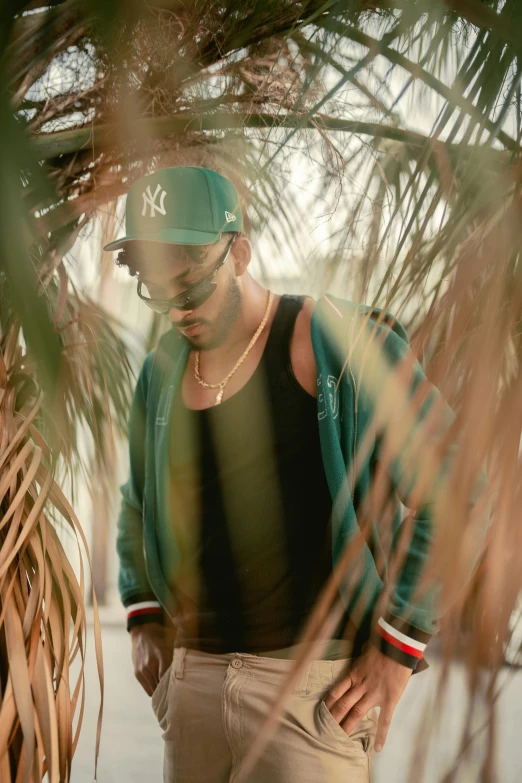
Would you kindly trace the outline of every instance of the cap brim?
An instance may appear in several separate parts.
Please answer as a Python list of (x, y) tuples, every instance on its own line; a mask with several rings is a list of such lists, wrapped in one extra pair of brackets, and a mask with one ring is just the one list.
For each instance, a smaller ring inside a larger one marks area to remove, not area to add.
[(204, 245), (211, 244), (218, 241), (221, 237), (221, 233), (215, 233), (203, 232), (186, 229), (166, 229), (154, 234), (146, 234), (131, 236), (126, 236), (105, 245), (103, 249), (107, 251), (113, 251), (121, 249), (130, 243), (137, 242), (153, 242), (175, 244), (198, 245)]

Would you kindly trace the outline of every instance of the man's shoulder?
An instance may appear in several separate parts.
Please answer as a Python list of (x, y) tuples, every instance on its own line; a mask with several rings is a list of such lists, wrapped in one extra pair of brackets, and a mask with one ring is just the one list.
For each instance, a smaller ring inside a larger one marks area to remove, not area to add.
[(349, 333), (348, 327), (358, 323), (366, 322), (372, 334), (383, 331), (394, 333), (398, 337), (405, 343), (409, 345), (409, 338), (406, 330), (402, 323), (390, 312), (382, 308), (336, 297), (328, 293), (324, 295), (315, 303), (311, 324), (312, 333), (316, 332), (319, 337), (323, 334), (327, 337), (333, 333), (339, 338), (342, 334), (347, 340)]
[(303, 303), (296, 320), (295, 327), (295, 334), (305, 337), (309, 337), (310, 331), (310, 327), (316, 303), (316, 302), (311, 296), (305, 295), (303, 298)]

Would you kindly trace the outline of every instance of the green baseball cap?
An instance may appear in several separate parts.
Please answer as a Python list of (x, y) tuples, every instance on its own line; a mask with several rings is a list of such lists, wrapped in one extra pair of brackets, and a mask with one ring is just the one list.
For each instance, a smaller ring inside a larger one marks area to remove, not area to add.
[(224, 232), (240, 232), (243, 228), (243, 217), (236, 188), (228, 179), (211, 169), (200, 167), (179, 167), (161, 169), (134, 182), (128, 191), (126, 205), (126, 236), (105, 245), (104, 250), (118, 250), (134, 240), (179, 244), (205, 245), (218, 241)]

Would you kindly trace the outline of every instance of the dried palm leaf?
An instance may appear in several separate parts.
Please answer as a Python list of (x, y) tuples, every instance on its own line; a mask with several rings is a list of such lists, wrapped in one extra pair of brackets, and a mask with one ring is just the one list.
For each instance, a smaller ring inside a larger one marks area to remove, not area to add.
[[(84, 664), (86, 640), (85, 590), (82, 546), (89, 560), (86, 540), (76, 515), (54, 479), (50, 449), (34, 424), (44, 399), (28, 377), (19, 340), (19, 327), (12, 325), (2, 340), (0, 359), (1, 374), (0, 399), (0, 671), (0, 766), (2, 781), (40, 781), (47, 774), (53, 783), (70, 780), (72, 759), (82, 724), (84, 704)], [(73, 570), (48, 512), (51, 508), (70, 529), (78, 542), (81, 567), (79, 580)], [(98, 721), (96, 755), (99, 747), (103, 701), (103, 673), (100, 629), (95, 595), (93, 593), (95, 645), (102, 697)], [(73, 676), (71, 666), (78, 655), (80, 659), (79, 671)]]

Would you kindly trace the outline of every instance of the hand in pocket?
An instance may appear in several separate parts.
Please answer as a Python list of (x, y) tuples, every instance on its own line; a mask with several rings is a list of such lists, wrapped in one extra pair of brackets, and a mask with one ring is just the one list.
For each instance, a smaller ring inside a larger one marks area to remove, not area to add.
[(132, 643), (132, 658), (136, 677), (148, 695), (152, 696), (161, 678), (172, 662), (174, 647), (175, 633), (173, 629), (154, 623), (134, 626), (130, 631)]

